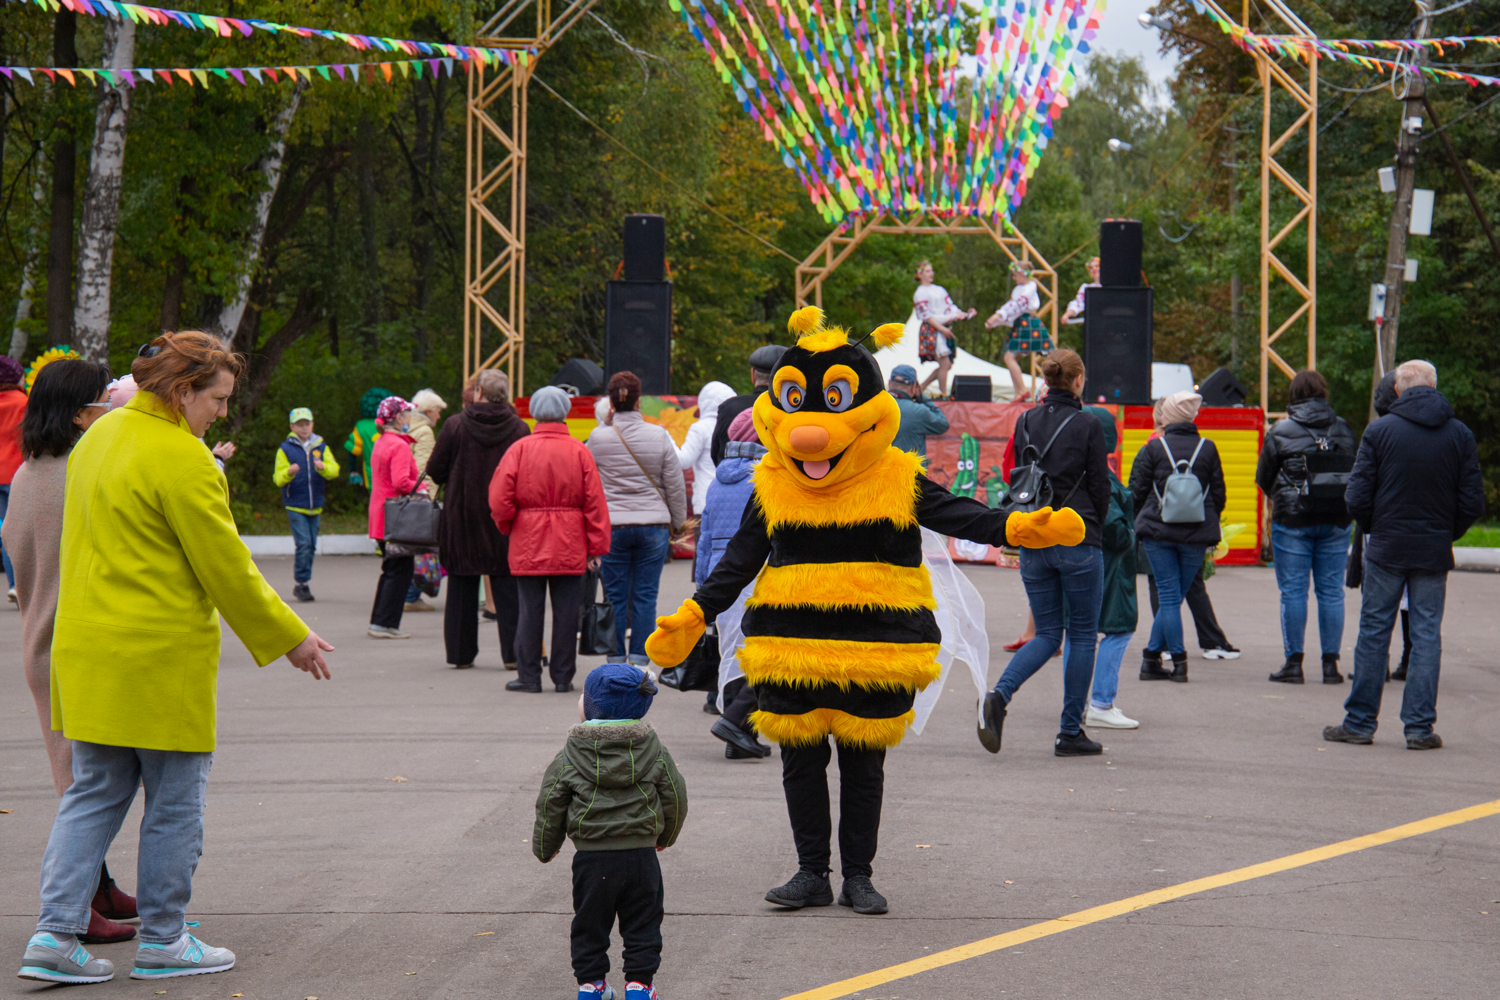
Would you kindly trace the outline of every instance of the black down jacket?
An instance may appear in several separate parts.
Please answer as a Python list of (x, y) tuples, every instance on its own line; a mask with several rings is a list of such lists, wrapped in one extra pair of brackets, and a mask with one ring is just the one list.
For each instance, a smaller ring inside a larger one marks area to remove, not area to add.
[(1356, 452), (1355, 438), (1347, 422), (1338, 417), (1327, 399), (1312, 398), (1289, 405), (1287, 419), (1278, 421), (1267, 434), (1256, 472), (1256, 483), (1271, 500), (1273, 522), (1289, 527), (1306, 527), (1331, 524), (1347, 528), (1352, 521), (1342, 500), (1322, 501), (1305, 496), (1302, 491), (1306, 467), (1306, 455), (1320, 450), (1320, 438), (1327, 449), (1353, 457)]
[[(1152, 439), (1136, 454), (1131, 467), (1129, 484), (1137, 513), (1135, 523), (1140, 540), (1206, 546), (1216, 545), (1221, 540), (1220, 515), (1226, 502), (1226, 488), (1220, 459), (1214, 441), (1203, 439), (1202, 448), (1190, 471), (1200, 480), (1204, 493), (1204, 521), (1197, 523), (1166, 523), (1161, 520), (1157, 492), (1164, 488), (1167, 479), (1175, 470), (1174, 460), (1180, 461), (1190, 459), (1200, 440), (1198, 429), (1193, 422), (1178, 422), (1165, 427), (1161, 438)], [(1171, 461), (1163, 447), (1163, 440), (1171, 451)]]
[(1467, 426), (1455, 418), (1451, 405), (1434, 387), (1416, 386), (1404, 391), (1386, 415), (1367, 426), (1345, 495), (1349, 510), (1366, 535), (1365, 556), (1368, 561), (1395, 572), (1448, 572), (1454, 565), (1452, 546), (1484, 512), (1484, 495), (1475, 437)]

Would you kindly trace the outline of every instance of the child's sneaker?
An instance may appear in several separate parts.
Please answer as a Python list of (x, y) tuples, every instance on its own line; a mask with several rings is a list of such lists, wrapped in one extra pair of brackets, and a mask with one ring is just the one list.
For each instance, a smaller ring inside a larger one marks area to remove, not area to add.
[(615, 991), (603, 980), (579, 984), (577, 1000), (615, 1000)]
[(75, 936), (39, 931), (31, 937), (25, 950), (18, 978), (47, 982), (74, 984), (102, 983), (112, 979), (114, 972), (113, 964), (107, 960), (95, 958), (80, 944)]
[(658, 994), (653, 985), (644, 985), (638, 982), (627, 982), (625, 989), (625, 1000), (659, 1000)]
[(147, 980), (223, 972), (231, 969), (235, 963), (235, 955), (227, 949), (208, 946), (187, 932), (177, 942), (169, 944), (141, 943), (129, 978)]

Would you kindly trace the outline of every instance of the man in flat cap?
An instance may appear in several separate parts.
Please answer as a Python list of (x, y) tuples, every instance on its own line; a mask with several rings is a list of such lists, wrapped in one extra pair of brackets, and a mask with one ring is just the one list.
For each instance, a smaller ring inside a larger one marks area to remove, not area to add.
[(736, 396), (720, 404), (717, 419), (710, 446), (710, 456), (715, 466), (722, 462), (729, 437), (729, 427), (737, 415), (752, 406), (759, 395), (766, 391), (770, 384), (772, 372), (779, 363), (787, 348), (779, 345), (765, 345), (752, 352), (749, 358), (752, 387), (750, 394)]

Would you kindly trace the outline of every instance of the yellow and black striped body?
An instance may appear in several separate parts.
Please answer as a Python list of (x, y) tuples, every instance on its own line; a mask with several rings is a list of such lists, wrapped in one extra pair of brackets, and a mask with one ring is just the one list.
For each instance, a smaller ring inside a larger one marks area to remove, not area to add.
[(916, 512), (920, 458), (890, 447), (869, 468), (829, 489), (805, 487), (774, 452), (764, 458), (755, 472), (755, 497), (769, 533), (770, 554), (746, 606), (741, 664), (747, 679), (755, 688), (761, 710), (752, 717), (757, 730), (775, 742), (795, 745), (823, 741), (830, 734), (844, 744), (881, 748), (899, 743), (913, 714), (914, 695), (937, 678), (940, 635), (934, 616), (935, 602), (922, 554)]

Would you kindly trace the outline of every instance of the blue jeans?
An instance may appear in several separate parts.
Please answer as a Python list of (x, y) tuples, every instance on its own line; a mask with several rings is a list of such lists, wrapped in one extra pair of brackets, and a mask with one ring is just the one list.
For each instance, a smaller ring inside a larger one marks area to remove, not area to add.
[(320, 522), (320, 515), (311, 515), (288, 509), (286, 513), (288, 517), (295, 546), (294, 569), (294, 581), (298, 584), (307, 584), (311, 579)]
[(1333, 524), (1295, 528), (1273, 523), (1272, 532), (1275, 571), (1280, 595), (1281, 626), (1285, 653), (1289, 656), (1303, 653), (1307, 614), (1309, 574), (1317, 597), (1319, 634), (1322, 654), (1335, 656), (1340, 652), (1344, 622), (1343, 582), (1348, 556), (1349, 530)]
[(1135, 634), (1125, 633), (1105, 634), (1098, 643), (1090, 701), (1095, 708), (1102, 710), (1112, 707), (1117, 693), (1119, 671), (1126, 649)]
[(78, 935), (86, 932), (101, 865), (132, 804), (137, 788), (145, 784), (145, 806), (138, 849), (137, 906), (141, 921), (140, 942), (165, 944), (177, 941), (185, 931), (185, 912), (191, 896), (192, 878), (201, 855), (206, 784), (213, 754), (163, 751), (110, 746), (74, 740), (73, 747), (73, 783), (64, 794), (44, 853), (41, 874), (41, 911), (36, 930)]
[[(7, 550), (0, 543), (0, 557), (8, 583), (9, 588), (14, 589), (15, 585), (15, 575), (10, 556)], [(8, 511), (8, 503), (10, 491), (10, 484), (2, 484), (0, 488), (0, 525), (3, 525), (3, 521)]]
[(1364, 569), (1360, 626), (1354, 652), (1354, 667), (1344, 726), (1350, 732), (1373, 736), (1377, 727), (1378, 715), (1389, 662), (1390, 639), (1404, 589), (1407, 593), (1412, 648), (1400, 715), (1408, 737), (1431, 735), (1436, 716), (1435, 710), (1441, 655), (1441, 629), (1446, 593), (1446, 573), (1391, 571), (1367, 560)]
[(1159, 606), (1149, 635), (1148, 648), (1154, 650), (1168, 650), (1174, 658), (1186, 656), (1181, 614), (1181, 605), (1188, 590), (1197, 576), (1204, 559), (1206, 547), (1202, 545), (1189, 545), (1146, 540), (1144, 547), (1156, 581), (1159, 597)]
[[(612, 528), (610, 551), (602, 557), (600, 575), (606, 593), (614, 608), (619, 662), (628, 662), (643, 666), (650, 663), (644, 648), (645, 640), (655, 629), (656, 605), (662, 568), (669, 555), (670, 531), (666, 525), (623, 525)], [(626, 642), (627, 626), (632, 632), (628, 652)]]
[[(1036, 626), (1036, 636), (1014, 655), (994, 688), (1009, 703), (1020, 686), (1041, 668), (1059, 648), (1066, 632), (1069, 646), (1064, 658), (1064, 702), (1059, 731), (1070, 735), (1080, 732), (1092, 673), (1103, 584), (1103, 552), (1098, 546), (1079, 545), (1020, 550), (1020, 571)], [(1064, 621), (1064, 594), (1068, 611)]]

